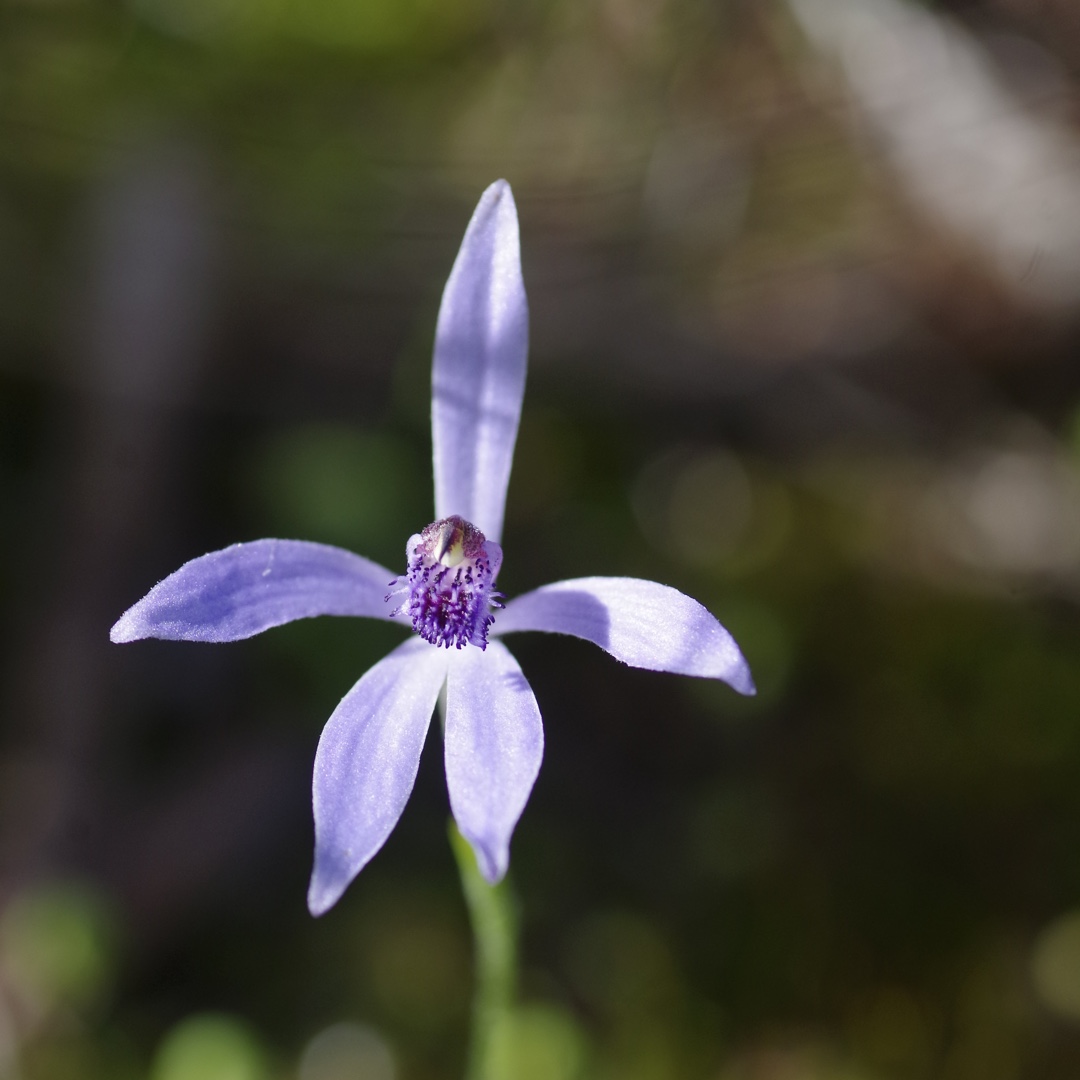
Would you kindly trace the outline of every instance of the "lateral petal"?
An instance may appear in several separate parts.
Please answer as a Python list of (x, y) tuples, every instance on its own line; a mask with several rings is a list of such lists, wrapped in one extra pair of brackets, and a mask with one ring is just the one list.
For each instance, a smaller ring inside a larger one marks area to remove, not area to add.
[(524, 390), (528, 342), (528, 309), (521, 271), (518, 219), (510, 185), (499, 179), (484, 192), (470, 222), (442, 296), (435, 339), (432, 384), (432, 422), (436, 519), (460, 514), (496, 543), (501, 538), (505, 501)]
[(630, 578), (590, 577), (556, 582), (512, 599), (497, 616), (491, 630), (492, 635), (531, 630), (568, 634), (591, 641), (630, 666), (722, 680), (744, 695), (756, 693), (749, 667), (733, 637), (700, 603), (671, 587), (650, 581)]
[(540, 712), (529, 685), (515, 659), (501, 642), (489, 642), (485, 652), (471, 646), (451, 655), (447, 684), (447, 706), (445, 730), (445, 763), (451, 808), (458, 828), (474, 848), (483, 877), (493, 884), (503, 877), (508, 867), (510, 837), (530, 794), (542, 761), (544, 738)]
[(121, 643), (148, 638), (218, 642), (240, 640), (293, 620), (320, 615), (346, 615), (388, 618), (393, 607), (384, 602), (389, 581), (395, 576), (390, 570), (343, 549), (304, 541), (265, 539), (231, 546), (191, 560), (156, 585), (149, 593), (124, 613), (109, 632), (112, 642)]
[(308, 893), (308, 909), (317, 917), (335, 904), (349, 883), (382, 846), (399, 819), (413, 787), (430, 719), (446, 675), (448, 654), (413, 637), (368, 670), (337, 706), (324, 728), (315, 757), (313, 783), (313, 804), (316, 840), (314, 866)]

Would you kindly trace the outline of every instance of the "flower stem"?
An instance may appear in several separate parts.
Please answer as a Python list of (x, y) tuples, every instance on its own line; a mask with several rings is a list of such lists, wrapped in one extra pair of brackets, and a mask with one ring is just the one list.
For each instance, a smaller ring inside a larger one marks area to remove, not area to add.
[(466, 1080), (513, 1080), (505, 1075), (505, 1055), (500, 1052), (500, 1029), (504, 1031), (512, 1009), (516, 986), (518, 917), (512, 892), (506, 879), (494, 886), (488, 884), (480, 874), (472, 848), (451, 821), (449, 829), (451, 843), (457, 862), (474, 938), (474, 960), (475, 964), (472, 1024)]

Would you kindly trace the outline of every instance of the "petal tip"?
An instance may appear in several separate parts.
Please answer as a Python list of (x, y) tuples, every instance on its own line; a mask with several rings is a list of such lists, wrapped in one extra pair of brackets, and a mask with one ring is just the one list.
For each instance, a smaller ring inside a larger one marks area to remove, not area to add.
[(745, 696), (755, 696), (757, 693), (757, 689), (748, 665), (745, 661), (742, 664), (732, 676), (729, 684), (739, 693)]
[(314, 918), (319, 918), (329, 910), (333, 903), (323, 903), (309, 894), (307, 904), (310, 915)]
[(518, 232), (518, 221), (516, 203), (510, 184), (504, 179), (498, 179), (486, 188), (482, 194), (474, 213), (473, 222), (487, 221), (495, 223), (498, 233), (516, 249), (519, 243)]
[(505, 844), (493, 843), (465, 834), (467, 839), (475, 854), (480, 874), (489, 885), (496, 885), (504, 878), (508, 870), (509, 862), (509, 853), (508, 848)]
[(335, 901), (327, 901), (323, 898), (313, 894), (309, 891), (307, 902), (308, 911), (312, 917), (317, 918), (322, 916), (333, 906)]
[(317, 860), (307, 892), (307, 904), (310, 914), (314, 917), (320, 917), (332, 908), (340, 898), (349, 882), (343, 883), (325, 880), (325, 876), (321, 872)]
[(130, 612), (126, 612), (111, 628), (109, 634), (110, 642), (120, 644), (140, 640), (143, 636), (137, 627), (134, 619), (130, 617)]
[(512, 192), (509, 182), (502, 178), (501, 177), (488, 186), (484, 194), (495, 200), (501, 199), (505, 195), (509, 195), (512, 199)]
[(747, 660), (733, 640), (729, 638), (734, 654), (728, 656), (720, 666), (710, 673), (711, 677), (716, 678), (724, 682), (741, 695), (748, 696), (756, 696), (757, 689)]

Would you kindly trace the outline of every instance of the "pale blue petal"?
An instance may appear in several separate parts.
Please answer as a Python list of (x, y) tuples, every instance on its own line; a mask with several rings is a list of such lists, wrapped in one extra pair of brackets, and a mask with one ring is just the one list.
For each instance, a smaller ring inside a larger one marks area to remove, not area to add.
[(539, 709), (528, 683), (514, 658), (500, 642), (490, 642), (484, 652), (470, 646), (452, 654), (447, 683), (447, 706), (445, 732), (446, 773), (451, 807), (458, 828), (475, 850), (482, 875), (492, 884), (502, 878), (508, 866), (510, 837), (529, 796), (541, 764), (544, 739)]
[(747, 663), (730, 633), (701, 604), (671, 587), (641, 579), (592, 577), (556, 582), (512, 599), (497, 616), (490, 633), (497, 635), (518, 631), (537, 630), (573, 635), (593, 642), (630, 666), (723, 680), (743, 695), (756, 692)]
[(147, 638), (217, 642), (240, 640), (297, 619), (321, 615), (346, 615), (388, 618), (394, 607), (384, 602), (392, 572), (344, 549), (302, 541), (266, 539), (231, 546), (193, 559), (156, 585), (148, 594), (123, 614), (110, 631), (111, 641), (121, 643)]
[(316, 839), (314, 867), (308, 893), (308, 905), (313, 916), (322, 914), (334, 905), (350, 882), (381, 847), (399, 819), (415, 782), (419, 759), (435, 704), (446, 676), (448, 654), (416, 638), (411, 638), (370, 669), (340, 702), (323, 730), (314, 763), (313, 799)]
[(496, 542), (501, 538), (505, 501), (524, 390), (528, 340), (528, 309), (521, 272), (518, 221), (512, 193), (506, 181), (499, 180), (485, 191), (472, 217), (443, 294), (436, 331), (432, 385), (432, 418), (436, 519), (459, 514)]

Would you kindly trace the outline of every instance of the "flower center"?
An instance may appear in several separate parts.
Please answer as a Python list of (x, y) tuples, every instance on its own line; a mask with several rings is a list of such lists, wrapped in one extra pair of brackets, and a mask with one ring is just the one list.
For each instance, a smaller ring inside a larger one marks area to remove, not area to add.
[(493, 578), (499, 563), (499, 546), (487, 543), (482, 532), (460, 516), (454, 515), (432, 523), (411, 540), (407, 550), (408, 566), (406, 575), (391, 582), (392, 589), (388, 596), (403, 595), (403, 600), (391, 615), (408, 614), (415, 632), (433, 645), (460, 648), (467, 643), (486, 648), (488, 628), (493, 621), (490, 606), (500, 607), (500, 595), (493, 587)]

